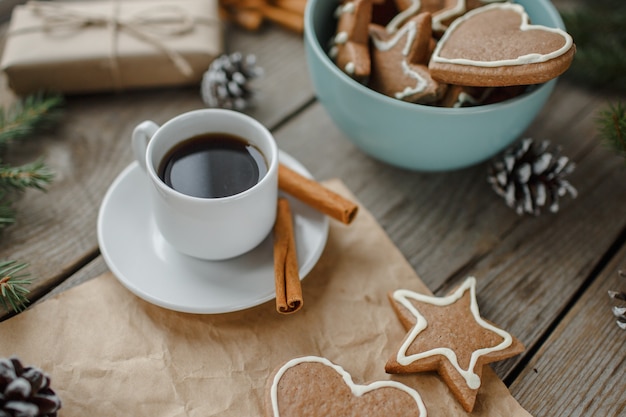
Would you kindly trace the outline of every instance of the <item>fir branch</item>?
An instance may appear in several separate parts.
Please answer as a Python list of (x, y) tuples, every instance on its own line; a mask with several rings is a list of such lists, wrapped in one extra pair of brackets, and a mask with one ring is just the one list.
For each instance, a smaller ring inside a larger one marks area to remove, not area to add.
[(10, 261), (0, 261), (0, 303), (8, 310), (12, 310), (17, 313), (24, 310), (28, 303), (27, 295), (30, 291), (24, 285), (30, 285), (31, 281), (25, 278), (30, 274), (22, 272), (28, 265), (24, 263), (20, 263), (10, 260)]
[[(622, 330), (626, 330), (626, 305), (623, 303), (626, 302), (626, 292), (622, 291), (615, 291), (609, 290), (608, 293), (609, 297), (618, 303), (612, 307), (612, 311), (617, 324)], [(626, 275), (621, 269), (618, 273), (619, 277), (626, 280)]]
[(15, 167), (7, 165), (0, 165), (0, 186), (5, 188), (9, 187), (19, 191), (23, 191), (27, 188), (33, 188), (41, 190), (45, 190), (45, 186), (49, 184), (54, 179), (54, 174), (41, 160), (35, 162)]
[(14, 141), (21, 140), (32, 134), (37, 130), (46, 127), (56, 120), (60, 114), (59, 109), (64, 101), (62, 96), (58, 95), (49, 95), (39, 93), (27, 97), (14, 103), (9, 109), (0, 111), (0, 146), (4, 146)]
[(626, 107), (619, 101), (616, 105), (610, 104), (607, 108), (600, 110), (596, 119), (596, 124), (602, 138), (607, 145), (616, 152), (623, 157), (626, 158)]
[[(39, 130), (48, 126), (57, 119), (60, 113), (59, 108), (63, 102), (63, 97), (59, 95), (34, 94), (15, 103), (6, 110), (0, 108), (0, 147), (22, 140)], [(15, 213), (12, 207), (12, 191), (22, 192), (27, 188), (33, 188), (41, 190), (53, 180), (53, 174), (41, 160), (15, 167), (7, 164), (0, 164), (0, 230), (15, 221)], [(23, 271), (28, 265), (12, 260), (0, 261), (0, 306), (4, 306), (6, 310), (17, 312), (24, 310), (28, 304), (28, 295), (30, 291), (25, 287), (32, 282), (26, 278), (29, 274)]]
[(624, 27), (626, 20), (626, 0), (596, 0), (592, 2), (582, 2), (573, 10), (561, 13), (568, 32), (572, 35), (577, 49), (573, 63), (570, 68), (565, 74), (566, 78), (583, 85), (608, 89), (612, 91), (626, 92), (626, 31)]

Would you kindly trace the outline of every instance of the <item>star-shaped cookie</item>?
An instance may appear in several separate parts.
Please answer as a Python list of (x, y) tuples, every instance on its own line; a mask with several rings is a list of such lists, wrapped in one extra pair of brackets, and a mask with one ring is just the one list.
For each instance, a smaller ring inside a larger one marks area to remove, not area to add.
[(429, 371), (437, 371), (466, 411), (472, 411), (481, 382), (482, 368), (486, 364), (505, 359), (520, 353), (524, 350), (522, 343), (507, 332), (497, 327), (480, 316), (476, 298), (476, 279), (470, 276), (457, 290), (445, 297), (429, 296), (403, 289), (397, 290), (390, 294), (390, 300), (403, 326), (409, 331), (397, 352), (386, 364), (385, 369), (388, 373), (409, 373)]
[(411, 18), (397, 32), (391, 33), (385, 28), (374, 24), (370, 25), (370, 36), (373, 45), (371, 54), (372, 68), (370, 83), (371, 88), (385, 95), (409, 102), (426, 104), (434, 102), (442, 96), (445, 89), (445, 84), (441, 84), (432, 79), (426, 65), (429, 58), (431, 41), (431, 14), (425, 12)]

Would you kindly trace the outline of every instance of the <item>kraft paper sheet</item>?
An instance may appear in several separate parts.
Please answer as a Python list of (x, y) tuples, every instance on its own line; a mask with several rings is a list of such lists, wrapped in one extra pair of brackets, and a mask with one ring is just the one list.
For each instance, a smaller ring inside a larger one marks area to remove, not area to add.
[[(384, 372), (384, 364), (400, 344), (405, 334), (387, 299), (387, 292), (400, 288), (430, 292), (368, 211), (362, 207), (353, 224), (348, 227), (332, 220), (327, 246), (318, 264), (303, 282), (304, 308), (291, 316), (278, 315), (272, 301), (244, 311), (218, 315), (197, 315), (174, 312), (149, 304), (130, 293), (109, 273), (58, 295), (0, 324), (0, 356), (18, 355), (24, 364), (38, 366), (50, 374), (53, 388), (63, 400), (60, 417), (105, 416), (262, 416), (268, 377), (273, 369), (292, 358), (307, 355), (323, 356), (347, 370), (358, 384), (380, 380), (395, 379), (417, 389), (425, 402), (430, 417), (450, 417), (467, 415), (435, 373), (391, 377)], [(529, 417), (490, 368), (485, 370), (475, 410), (471, 415), (497, 417)], [(343, 184), (337, 180), (326, 183), (333, 189), (350, 196)]]

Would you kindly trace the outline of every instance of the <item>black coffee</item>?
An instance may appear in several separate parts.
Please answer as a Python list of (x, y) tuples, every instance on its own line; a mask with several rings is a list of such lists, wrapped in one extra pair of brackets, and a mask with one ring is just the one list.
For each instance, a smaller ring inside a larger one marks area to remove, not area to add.
[(205, 198), (217, 198), (231, 196), (242, 192), (250, 188), (259, 182), (267, 172), (267, 164), (260, 151), (241, 137), (224, 133), (209, 133), (192, 137), (178, 144), (165, 155), (158, 169), (158, 175), (166, 184), (175, 190), (191, 196)]

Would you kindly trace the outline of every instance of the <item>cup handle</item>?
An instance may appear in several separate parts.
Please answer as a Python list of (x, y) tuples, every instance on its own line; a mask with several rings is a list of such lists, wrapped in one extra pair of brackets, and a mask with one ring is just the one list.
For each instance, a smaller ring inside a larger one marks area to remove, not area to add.
[(141, 123), (134, 128), (132, 135), (132, 148), (135, 158), (143, 170), (146, 171), (146, 152), (147, 146), (151, 138), (159, 128), (157, 124), (149, 120)]

